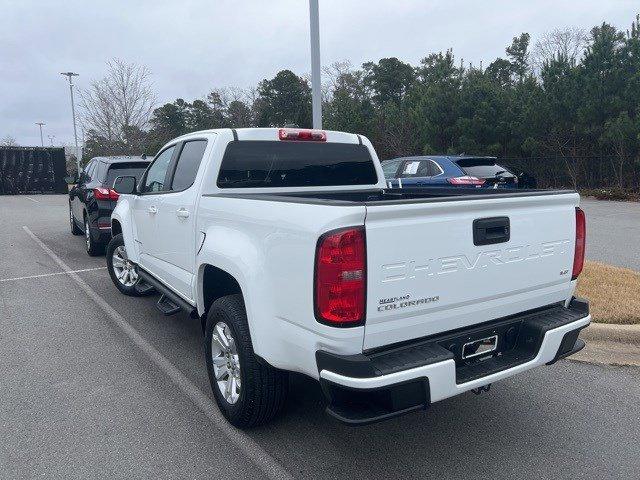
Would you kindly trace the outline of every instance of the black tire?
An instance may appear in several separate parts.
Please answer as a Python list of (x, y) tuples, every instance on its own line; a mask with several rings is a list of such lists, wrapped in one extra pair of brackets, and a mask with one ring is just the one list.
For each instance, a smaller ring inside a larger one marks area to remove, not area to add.
[(77, 236), (82, 235), (82, 231), (77, 225), (74, 217), (72, 207), (70, 202), (69, 204), (69, 212), (70, 228), (72, 235), (73, 235)]
[(98, 256), (104, 253), (104, 245), (99, 243), (94, 240), (91, 234), (90, 229), (88, 217), (85, 214), (84, 220), (84, 224), (85, 232), (84, 230), (85, 238), (85, 244), (87, 253), (91, 256)]
[[(222, 413), (231, 424), (241, 429), (255, 427), (271, 421), (283, 408), (288, 392), (288, 373), (277, 369), (258, 359), (253, 349), (242, 295), (236, 294), (218, 298), (211, 306), (207, 315), (207, 322), (205, 332), (205, 349), (208, 374), (216, 401)], [(235, 342), (240, 362), (240, 374), (241, 386), (238, 400), (233, 404), (228, 402), (221, 391), (214, 374), (212, 355), (212, 339), (215, 327), (218, 322), (224, 322), (229, 328)]]
[(144, 296), (150, 292), (140, 292), (137, 288), (141, 280), (139, 280), (131, 286), (124, 285), (118, 278), (114, 269), (113, 260), (113, 255), (117, 248), (124, 245), (123, 234), (118, 234), (112, 238), (107, 246), (106, 251), (107, 268), (110, 276), (114, 284), (120, 291), (122, 293), (129, 296)]

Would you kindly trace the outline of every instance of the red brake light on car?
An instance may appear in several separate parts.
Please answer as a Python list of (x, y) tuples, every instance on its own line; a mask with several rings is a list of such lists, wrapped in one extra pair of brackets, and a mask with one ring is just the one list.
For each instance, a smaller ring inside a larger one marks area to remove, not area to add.
[(336, 326), (355, 326), (365, 319), (366, 268), (365, 231), (363, 227), (355, 227), (328, 232), (319, 239), (316, 252), (315, 279), (315, 310), (316, 318), (321, 322)]
[(586, 239), (586, 220), (584, 212), (577, 206), (575, 212), (576, 224), (575, 245), (575, 249), (572, 273), (572, 280), (575, 280), (579, 276), (583, 269), (585, 253)]
[(95, 199), (102, 200), (118, 200), (119, 194), (115, 190), (102, 187), (98, 187), (93, 189), (93, 194)]
[(474, 185), (479, 186), (483, 185), (486, 181), (485, 179), (480, 179), (476, 177), (470, 176), (462, 176), (458, 177), (447, 178), (448, 183), (455, 185)]
[(280, 128), (278, 134), (280, 140), (307, 141), (327, 141), (326, 132), (321, 130), (301, 129)]

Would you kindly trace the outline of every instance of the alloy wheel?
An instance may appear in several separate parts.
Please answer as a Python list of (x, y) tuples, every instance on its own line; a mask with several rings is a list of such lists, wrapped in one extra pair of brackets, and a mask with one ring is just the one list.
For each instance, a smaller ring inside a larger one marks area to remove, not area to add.
[(212, 360), (214, 373), (218, 388), (225, 399), (229, 404), (234, 404), (239, 400), (241, 389), (241, 366), (236, 344), (231, 331), (227, 324), (223, 322), (218, 322), (214, 328), (211, 344)]
[(121, 284), (126, 287), (130, 287), (136, 284), (139, 277), (136, 265), (129, 260), (124, 246), (121, 245), (114, 249), (112, 257), (112, 264), (115, 275)]

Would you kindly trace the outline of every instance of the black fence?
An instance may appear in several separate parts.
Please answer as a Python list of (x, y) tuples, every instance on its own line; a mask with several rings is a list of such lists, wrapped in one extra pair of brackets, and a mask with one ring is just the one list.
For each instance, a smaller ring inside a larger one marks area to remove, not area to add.
[(66, 172), (64, 148), (16, 147), (0, 147), (0, 194), (63, 193), (67, 193), (67, 185), (64, 179)]
[(499, 158), (499, 163), (504, 165), (517, 174), (524, 173), (534, 178), (538, 188), (610, 189), (620, 189), (636, 192), (640, 191), (640, 162), (636, 159), (626, 159), (622, 161), (618, 156), (581, 156), (579, 157), (544, 157), (522, 158)]

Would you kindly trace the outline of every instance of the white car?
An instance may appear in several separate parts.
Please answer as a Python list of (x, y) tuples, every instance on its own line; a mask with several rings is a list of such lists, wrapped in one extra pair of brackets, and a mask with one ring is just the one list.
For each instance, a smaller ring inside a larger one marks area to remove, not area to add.
[(241, 428), (265, 423), (281, 410), (288, 392), (288, 372), (300, 372), (320, 381), (332, 416), (351, 424), (367, 423), (405, 413), (466, 391), (482, 392), (493, 382), (537, 366), (552, 363), (584, 347), (577, 334), (590, 323), (588, 303), (572, 296), (584, 260), (585, 222), (576, 191), (515, 191), (454, 188), (387, 190), (380, 163), (369, 140), (357, 134), (319, 130), (256, 128), (210, 130), (187, 134), (165, 145), (137, 184), (134, 177), (118, 177), (113, 188), (121, 195), (112, 216), (112, 238), (107, 251), (108, 269), (115, 285), (125, 294), (140, 295), (154, 289), (162, 294), (157, 306), (167, 315), (183, 309), (201, 319), (206, 345), (206, 363), (217, 403), (229, 422)]

